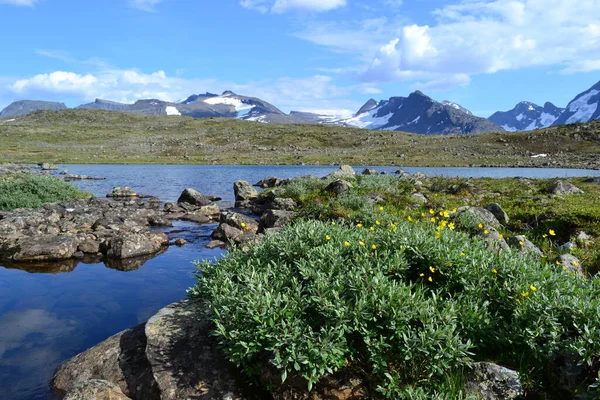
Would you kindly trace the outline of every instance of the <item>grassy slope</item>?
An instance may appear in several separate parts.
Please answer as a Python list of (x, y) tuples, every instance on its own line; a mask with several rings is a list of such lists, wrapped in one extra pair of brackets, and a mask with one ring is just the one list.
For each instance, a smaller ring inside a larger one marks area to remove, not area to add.
[[(155, 117), (94, 110), (65, 110), (60, 112), (40, 111), (10, 122), (0, 120), (0, 161), (11, 162), (130, 163), (299, 164), (325, 164), (336, 163), (415, 166), (464, 165), (548, 166), (600, 168), (600, 122), (574, 126), (565, 126), (531, 132), (473, 135), (427, 136), (400, 132), (376, 131), (319, 125), (281, 125), (223, 119), (195, 119), (183, 117)], [(550, 158), (531, 158), (531, 154), (548, 153)]]

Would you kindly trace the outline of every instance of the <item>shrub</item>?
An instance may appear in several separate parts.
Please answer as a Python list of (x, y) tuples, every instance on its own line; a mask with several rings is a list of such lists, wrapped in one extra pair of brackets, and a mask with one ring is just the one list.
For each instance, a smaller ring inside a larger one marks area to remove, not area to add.
[(289, 374), (302, 375), (311, 386), (326, 373), (348, 366), (362, 372), (385, 398), (444, 398), (443, 389), (453, 371), (458, 371), (470, 357), (480, 360), (495, 360), (520, 369), (532, 384), (549, 387), (544, 370), (558, 353), (574, 352), (590, 363), (600, 355), (600, 280), (587, 281), (562, 271), (560, 267), (506, 252), (491, 254), (482, 241), (433, 223), (394, 223), (377, 211), (373, 227), (313, 221), (303, 221), (287, 228), (280, 235), (268, 235), (262, 244), (244, 252), (235, 248), (215, 264), (199, 263), (198, 283), (189, 293), (204, 299), (214, 313), (215, 333), (230, 359), (250, 373), (255, 373), (265, 359), (280, 370), (284, 378)]
[(16, 174), (14, 175), (0, 175), (0, 210), (10, 210), (18, 208), (36, 208), (40, 207), (46, 203), (73, 198), (82, 198), (89, 195), (80, 191), (74, 186), (57, 178), (38, 174)]

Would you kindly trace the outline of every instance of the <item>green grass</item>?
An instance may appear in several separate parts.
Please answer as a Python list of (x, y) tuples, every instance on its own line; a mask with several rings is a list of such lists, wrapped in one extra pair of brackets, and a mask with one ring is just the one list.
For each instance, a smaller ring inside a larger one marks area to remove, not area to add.
[(90, 196), (80, 191), (76, 187), (57, 178), (53, 177), (36, 174), (6, 174), (0, 176), (0, 210), (11, 210), (19, 208), (38, 208), (47, 203), (74, 198), (84, 198)]
[[(385, 131), (373, 131), (335, 126), (299, 124), (283, 125), (224, 119), (197, 119), (173, 116), (156, 117), (105, 111), (76, 109), (59, 111), (39, 111), (10, 122), (0, 122), (0, 161), (11, 162), (98, 163), (188, 163), (211, 164), (326, 164), (430, 166), (456, 165), (537, 166), (600, 168), (600, 122), (574, 126), (564, 126), (529, 132), (495, 134), (434, 136)], [(548, 153), (548, 158), (531, 158), (531, 154)]]

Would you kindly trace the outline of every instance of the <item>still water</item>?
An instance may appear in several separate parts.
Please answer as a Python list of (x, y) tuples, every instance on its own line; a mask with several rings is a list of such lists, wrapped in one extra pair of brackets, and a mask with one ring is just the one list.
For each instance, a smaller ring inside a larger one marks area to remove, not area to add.
[[(220, 249), (209, 250), (204, 247), (208, 242), (214, 225), (199, 226), (189, 223), (178, 222), (171, 228), (163, 229), (172, 238), (184, 237), (189, 244), (181, 248), (172, 247), (162, 254), (150, 259), (141, 266), (131, 266), (112, 269), (102, 264), (59, 265), (55, 268), (43, 271), (0, 267), (0, 400), (39, 400), (52, 398), (47, 383), (56, 367), (63, 361), (122, 330), (144, 322), (160, 308), (184, 297), (187, 288), (193, 285), (195, 268), (191, 261), (218, 258), (223, 253)], [(322, 177), (337, 168), (329, 166), (199, 166), (177, 165), (63, 165), (60, 169), (68, 169), (68, 173), (104, 177), (105, 181), (82, 181), (73, 183), (96, 196), (105, 196), (115, 186), (129, 186), (138, 193), (156, 196), (165, 201), (175, 201), (184, 188), (192, 187), (206, 194), (216, 195), (233, 202), (232, 182), (242, 179), (254, 183), (262, 178), (273, 175), (282, 178), (312, 174)], [(579, 176), (600, 176), (600, 171), (555, 169), (477, 168), (403, 168), (408, 172), (423, 172), (429, 175), (472, 177), (521, 177), (540, 178)], [(398, 167), (377, 167), (380, 171), (393, 172)]]

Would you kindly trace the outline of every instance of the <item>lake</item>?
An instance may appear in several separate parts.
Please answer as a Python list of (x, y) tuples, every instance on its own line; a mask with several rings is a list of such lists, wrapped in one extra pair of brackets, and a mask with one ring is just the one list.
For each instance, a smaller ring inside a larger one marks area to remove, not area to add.
[[(190, 223), (178, 222), (171, 228), (162, 228), (172, 238), (183, 237), (189, 242), (185, 247), (170, 247), (165, 253), (150, 259), (137, 269), (126, 268), (112, 269), (102, 264), (59, 265), (50, 271), (44, 272), (0, 267), (0, 400), (38, 400), (52, 398), (47, 383), (56, 367), (63, 361), (120, 331), (145, 321), (162, 307), (185, 297), (186, 289), (194, 284), (194, 260), (213, 259), (223, 254), (221, 249), (205, 249), (215, 225), (198, 226)], [(156, 196), (165, 201), (175, 201), (184, 188), (192, 187), (206, 194), (220, 196), (226, 201), (233, 201), (232, 182), (242, 179), (252, 183), (271, 175), (283, 178), (313, 174), (321, 177), (338, 168), (331, 166), (208, 166), (184, 165), (60, 165), (61, 169), (68, 169), (68, 173), (104, 177), (105, 181), (77, 181), (72, 183), (97, 196), (105, 196), (115, 186), (129, 186), (137, 192)], [(422, 172), (429, 175), (472, 177), (516, 177), (542, 178), (580, 176), (600, 176), (600, 171), (565, 169), (493, 168), (403, 168), (407, 173)], [(374, 167), (381, 171), (394, 172), (399, 167)], [(355, 167), (359, 172), (363, 167)]]

